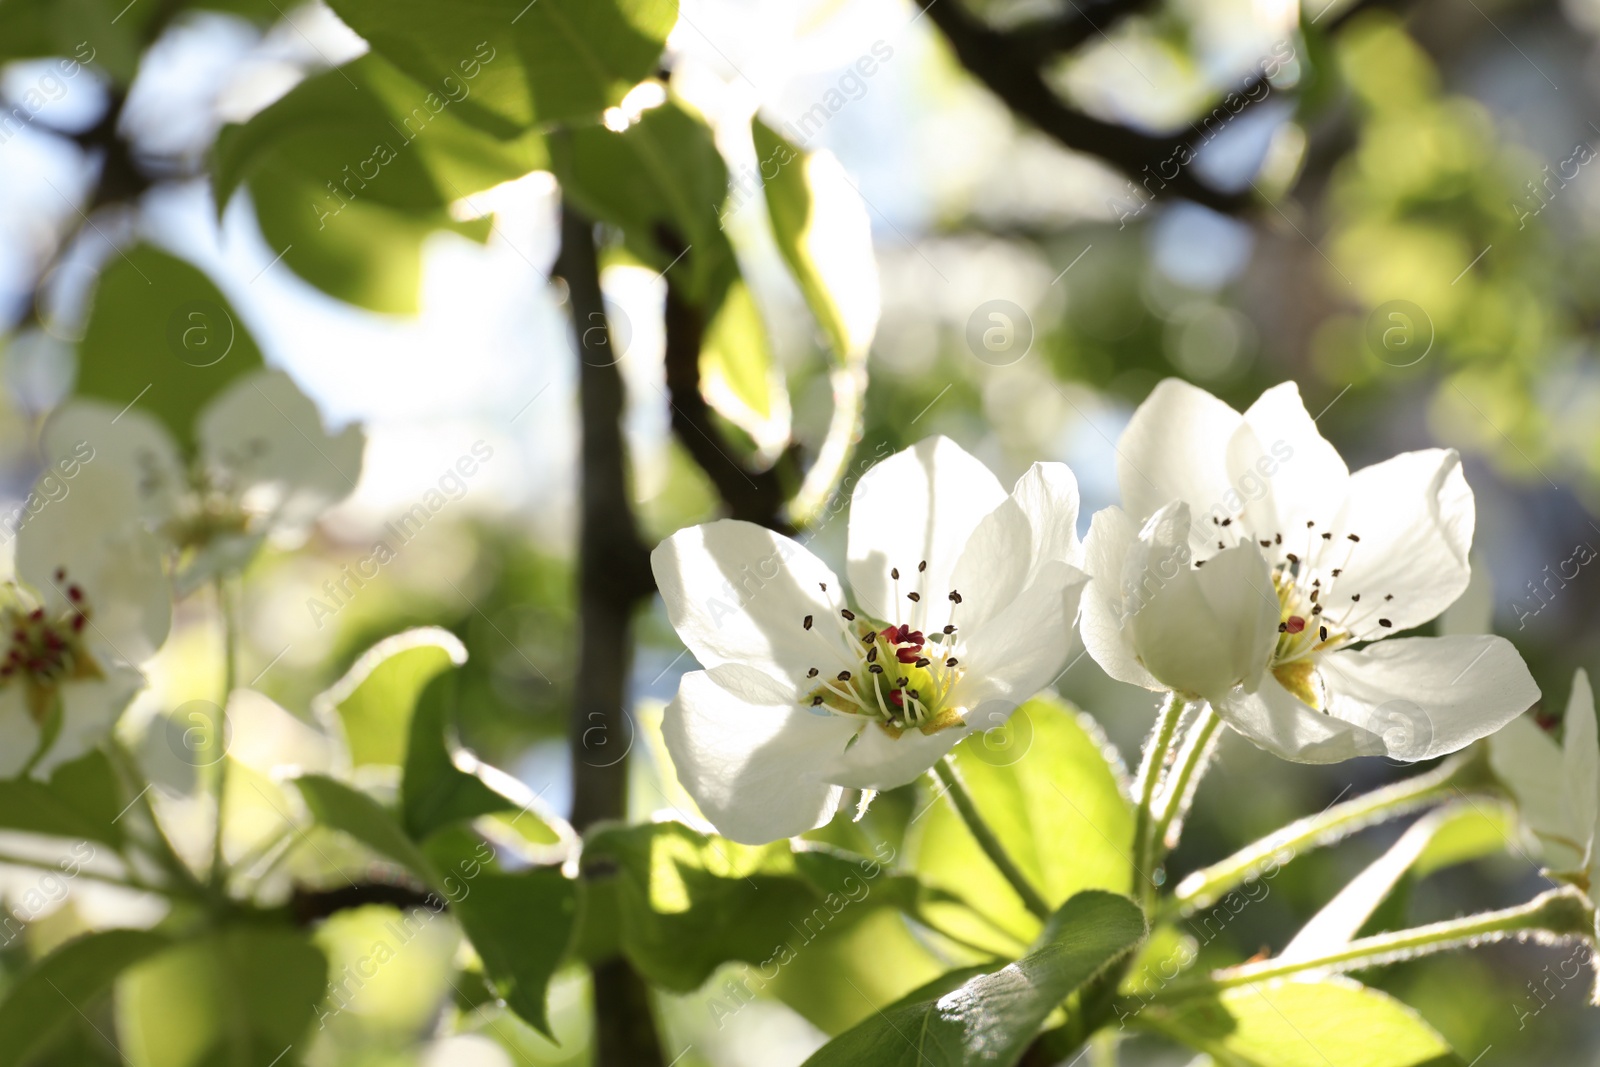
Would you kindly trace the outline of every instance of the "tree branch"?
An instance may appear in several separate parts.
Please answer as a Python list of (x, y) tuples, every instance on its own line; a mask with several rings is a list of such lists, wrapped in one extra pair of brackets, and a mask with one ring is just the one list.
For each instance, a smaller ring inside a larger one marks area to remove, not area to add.
[(961, 8), (959, 0), (917, 0), (946, 37), (960, 62), (1015, 112), (1066, 147), (1101, 158), (1135, 179), (1143, 178), (1147, 191), (1156, 196), (1181, 196), (1225, 213), (1240, 213), (1250, 202), (1249, 195), (1219, 191), (1200, 181), (1188, 167), (1175, 166), (1171, 175), (1156, 172), (1183, 143), (1181, 139), (1152, 136), (1092, 117), (1065, 104), (1048, 85), (1039, 70), (1037, 50), (1012, 35), (993, 30)]
[[(631, 626), (633, 611), (654, 589), (648, 555), (637, 529), (627, 477), (627, 459), (620, 426), (626, 395), (611, 342), (600, 286), (593, 223), (568, 204), (562, 205), (561, 246), (554, 270), (568, 285), (579, 366), (579, 398), (581, 421), (579, 568), (579, 648), (569, 736), (573, 775), (572, 824), (581, 832), (598, 821), (626, 817), (627, 753), (634, 740), (626, 708), (626, 685), (632, 657)], [(625, 960), (619, 958), (593, 967), (596, 1067), (626, 1067), (663, 1062), (646, 985)]]
[(783, 533), (792, 533), (783, 511), (789, 495), (780, 473), (784, 461), (792, 462), (794, 445), (779, 463), (764, 471), (749, 470), (719, 442), (720, 432), (701, 391), (699, 367), (704, 328), (703, 314), (668, 280), (665, 314), (665, 366), (673, 433), (715, 486), (731, 517), (763, 525)]

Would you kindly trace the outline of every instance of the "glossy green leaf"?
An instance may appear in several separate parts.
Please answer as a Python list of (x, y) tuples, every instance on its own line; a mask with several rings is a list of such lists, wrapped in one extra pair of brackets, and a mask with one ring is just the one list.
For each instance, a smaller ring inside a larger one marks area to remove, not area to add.
[(404, 762), (413, 714), (424, 687), (442, 672), (466, 663), (467, 650), (453, 634), (436, 626), (408, 630), (382, 640), (357, 659), (339, 682), (315, 699), (312, 707), (327, 722), (336, 718), (343, 729), (353, 766), (376, 764), (400, 765)]
[(328, 970), (324, 956), (301, 932), (277, 927), (232, 925), (177, 945), (129, 970), (118, 985), (117, 1028), (130, 1067), (267, 1067), (302, 1061), (311, 1041), (312, 1023), (327, 990)]
[(408, 836), (396, 818), (376, 800), (366, 794), (328, 777), (317, 775), (306, 775), (294, 780), (313, 815), (319, 823), (347, 834), (383, 855), (404, 866), (430, 884), (438, 887), (442, 879), (432, 862)]
[(1018, 1063), (1046, 1018), (1073, 992), (1116, 958), (1134, 949), (1146, 934), (1143, 914), (1132, 901), (1117, 895), (1093, 890), (1075, 895), (1054, 913), (1029, 951), (1015, 962), (995, 970), (968, 969), (896, 1002), (830, 1042), (805, 1062), (810, 1067), (952, 1067), (983, 1064), (1004, 1067)]
[(195, 417), (204, 404), (235, 379), (262, 366), (261, 354), (246, 328), (219, 289), (197, 267), (146, 244), (111, 259), (99, 278), (84, 336), (78, 350), (77, 393), (107, 401), (118, 408), (133, 404), (160, 419), (182, 445), (193, 446)]
[(537, 123), (592, 122), (655, 69), (667, 37), (677, 20), (677, 2), (670, 0), (462, 0), (447, 5), (420, 0), (335, 0), (329, 5), (378, 52), (427, 87), (446, 95), (465, 83), (471, 90), (458, 104), (464, 119), (507, 138)]
[[(1120, 772), (1108, 758), (1109, 747), (1092, 721), (1058, 700), (1041, 696), (1019, 708), (1001, 728), (975, 734), (952, 750), (959, 770), (976, 802), (1014, 860), (1054, 906), (1080, 890), (1096, 888), (1124, 894), (1133, 888), (1130, 861), (1134, 814), (1118, 780)], [(1008, 955), (1029, 942), (1039, 925), (988, 860), (947, 801), (929, 796), (922, 802), (929, 806), (914, 825), (915, 838), (910, 844), (915, 869), (928, 886), (943, 888), (969, 902), (973, 908), (937, 908), (937, 927)]]
[(213, 151), (212, 169), (219, 212), (241, 184), (248, 184), (262, 234), (293, 271), (331, 295), (376, 311), (407, 313), (416, 311), (423, 239), (438, 229), (449, 229), (477, 239), (487, 238), (488, 219), (459, 222), (449, 214), (450, 205), (492, 186), (549, 165), (542, 138), (534, 131), (503, 142), (460, 120), (460, 104), (469, 99), (475, 80), (462, 76), (446, 91), (421, 86), (378, 56), (370, 54), (308, 79), (244, 124), (224, 128)]
[(790, 419), (787, 392), (774, 367), (765, 325), (749, 288), (741, 279), (731, 282), (703, 338), (700, 360), (701, 388), (708, 402), (719, 414), (750, 434), (763, 449), (779, 449), (789, 439)]
[(1212, 1056), (1221, 1067), (1425, 1067), (1459, 1067), (1463, 1062), (1422, 1018), (1405, 1005), (1383, 993), (1342, 978), (1322, 981), (1286, 981), (1228, 990), (1216, 997), (1183, 1002), (1175, 1008), (1149, 1006), (1137, 1017), (1141, 1024)]
[(491, 985), (508, 1006), (528, 1024), (552, 1038), (547, 1009), (547, 989), (571, 942), (577, 925), (578, 898), (576, 884), (557, 868), (544, 867), (509, 873), (487, 871), (462, 882), (459, 895), (452, 897), (451, 909), (483, 961)]
[(66, 943), (16, 978), (0, 1002), (0, 1067), (13, 1067), (24, 1062), (58, 1030), (78, 1017), (79, 1010), (108, 988), (122, 971), (170, 944), (170, 937), (144, 930), (118, 929), (87, 934)]
[(850, 364), (864, 360), (876, 328), (879, 315), (879, 286), (869, 218), (863, 201), (834, 157), (828, 152), (804, 152), (757, 118), (752, 120), (752, 132), (772, 230), (779, 250), (837, 358)]
[(0, 828), (97, 843), (120, 849), (125, 832), (119, 824), (130, 798), (124, 799), (117, 785), (118, 780), (106, 756), (97, 751), (60, 766), (53, 771), (48, 784), (29, 778), (0, 781)]
[[(504, 793), (484, 782), (487, 773), (470, 773), (457, 765), (468, 761), (454, 742), (452, 712), (456, 680), (447, 673), (436, 677), (424, 688), (412, 716), (401, 788), (401, 809), (406, 829), (415, 839), (422, 840), (443, 827), (484, 815), (518, 809), (526, 813), (534, 806), (505, 795), (516, 782), (503, 775), (494, 775), (508, 787)], [(538, 817), (546, 817), (542, 808)]]
[(787, 842), (752, 847), (700, 833), (677, 822), (600, 829), (585, 840), (585, 865), (615, 868), (615, 910), (622, 948), (637, 968), (653, 982), (678, 992), (696, 988), (722, 964), (740, 960), (764, 969), (782, 965), (776, 960), (821, 937), (838, 933), (882, 907), (914, 908), (920, 892), (912, 880), (894, 874), (876, 859), (820, 850), (818, 855), (798, 856)]

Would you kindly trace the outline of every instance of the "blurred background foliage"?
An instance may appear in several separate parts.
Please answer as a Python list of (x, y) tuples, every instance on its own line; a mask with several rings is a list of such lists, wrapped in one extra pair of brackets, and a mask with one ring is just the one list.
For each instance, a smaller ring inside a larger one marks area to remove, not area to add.
[[(275, 546), (246, 575), (244, 678), (297, 715), (381, 636), (429, 623), (464, 641), (462, 740), (563, 808), (571, 803), (570, 707), (589, 679), (576, 676), (577, 378), (566, 286), (551, 282), (560, 178), (588, 212), (629, 236), (602, 249), (607, 306), (626, 393), (632, 488), (645, 542), (726, 510), (692, 434), (709, 428), (753, 490), (769, 476), (796, 491), (864, 365), (870, 377), (855, 454), (839, 458), (842, 493), (874, 459), (935, 432), (958, 438), (1009, 480), (1036, 459), (1065, 459), (1082, 479), (1086, 515), (1114, 499), (1112, 444), (1132, 408), (1160, 378), (1178, 374), (1243, 407), (1264, 388), (1291, 377), (1353, 467), (1405, 449), (1445, 443), (1466, 454), (1494, 628), (1517, 642), (1556, 711), (1576, 665), (1591, 667), (1600, 605), (1579, 548), (1600, 543), (1599, 172), (1600, 8), (1589, 0), (1211, 1), (907, 3), (896, 0), (684, 0), (676, 26), (649, 4), (612, 4), (608, 129), (550, 127), (597, 104), (557, 75), (514, 87), (508, 57), (483, 58), (466, 30), (364, 56), (393, 13), (383, 5), (153, 0), (0, 0), (0, 456), (6, 496), (20, 502), (33, 482), (40, 420), (73, 386), (76, 362), (127, 369), (166, 358), (168, 312), (131, 275), (172, 256), (210, 277), (244, 348), (293, 373), (334, 424), (361, 419), (371, 439), (361, 487), (302, 544)], [(550, 1007), (561, 1047), (450, 986), (464, 943), (442, 923), (420, 936), (318, 1036), (316, 1064), (576, 1064), (588, 1062), (587, 978), (576, 969), (557, 980)], [(861, 1011), (829, 979), (842, 970), (893, 995), (928, 975), (927, 952), (890, 912), (872, 912), (748, 1004), (720, 975), (698, 992), (663, 994), (664, 1042), (687, 1065), (792, 1063)], [(1363, 976), (1416, 1007), (1473, 1063), (1584, 1064), (1600, 1053), (1600, 1029), (1580, 982), (1552, 980), (1553, 951), (1510, 944)], [(800, 151), (832, 153), (870, 231), (881, 297), (869, 355), (859, 309), (815, 319), (761, 216), (749, 119), (755, 111)], [(1168, 871), (1172, 879), (1297, 816), (1408, 772), (1380, 761), (1299, 768), (1230, 739)], [(1275, 946), (1401, 831), (1382, 829), (1286, 867), (1240, 923), (1195, 933), (1207, 960), (1230, 963)], [(631, 759), (633, 813), (645, 818), (681, 797), (651, 759), (653, 724), (689, 663), (657, 607), (640, 618), (627, 735), (598, 741)], [(1526, 899), (1542, 882), (1515, 854), (1452, 869), (1411, 886), (1380, 920), (1398, 926)], [(1002, 104), (950, 42), (963, 25), (1022, 49), (1072, 134), (1052, 137)], [(340, 577), (479, 440), (495, 458), (372, 579), (334, 596)], [(155, 717), (216, 683), (210, 605), (188, 602), (142, 714)], [(663, 318), (680, 284), (705, 334), (697, 381), (714, 411), (686, 431), (668, 410)], [(1084, 658), (1059, 684), (1128, 759), (1151, 722), (1152, 698), (1109, 682)], [(34, 920), (0, 955), (7, 972), (103, 916), (91, 892), (52, 912), (9, 900)], [(879, 799), (865, 822), (818, 832), (854, 847), (919, 848), (905, 834), (927, 791), (911, 787)], [(392, 908), (341, 913), (317, 934), (337, 969), (382, 935)], [(99, 1008), (39, 1062), (109, 1063), (110, 1008)], [(1205, 142), (1179, 190), (1135, 165), (1146, 143)], [(1015, 305), (1022, 344), (999, 360), (972, 342), (991, 300)], [(841, 504), (816, 500), (806, 534), (824, 555), (843, 553)], [(1124, 1050), (1124, 1063), (1185, 1063), (1175, 1048), (1141, 1038)], [(652, 194), (651, 150), (674, 159), (672, 196)], [(434, 62), (455, 47), (482, 65), (472, 77)], [(442, 1007), (467, 1036), (438, 1037)], [(451, 104), (415, 112), (431, 89)]]

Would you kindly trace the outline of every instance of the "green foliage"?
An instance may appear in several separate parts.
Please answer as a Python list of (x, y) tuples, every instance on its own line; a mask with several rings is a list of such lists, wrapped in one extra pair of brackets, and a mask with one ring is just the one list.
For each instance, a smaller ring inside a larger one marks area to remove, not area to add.
[(1060, 1003), (1114, 960), (1135, 948), (1146, 934), (1144, 916), (1132, 901), (1108, 892), (1088, 891), (1074, 895), (1054, 913), (1028, 952), (1016, 961), (996, 970), (972, 968), (956, 971), (896, 1002), (825, 1046), (807, 1061), (808, 1067), (914, 1067), (919, 1064), (947, 1067), (958, 1065), (1013, 1065), (1019, 1062), (1041, 1025)]
[(829, 851), (795, 852), (786, 841), (753, 847), (700, 833), (677, 822), (600, 828), (586, 839), (583, 861), (590, 870), (615, 866), (615, 916), (596, 914), (584, 920), (618, 923), (622, 950), (644, 976), (663, 987), (681, 992), (695, 989), (721, 965), (734, 960), (756, 965), (766, 980), (821, 934), (842, 931), (884, 905), (913, 909), (921, 892), (913, 881), (889, 873), (878, 859)]
[(118, 780), (106, 756), (97, 751), (56, 768), (47, 784), (29, 777), (0, 781), (0, 828), (100, 843), (120, 849), (125, 837), (119, 818), (127, 803), (118, 786)]
[(182, 446), (193, 448), (195, 416), (204, 405), (235, 379), (262, 366), (261, 354), (251, 336), (220, 290), (197, 267), (149, 245), (141, 245), (111, 260), (99, 279), (84, 336), (78, 347), (77, 393), (98, 398), (120, 408), (134, 403), (162, 421)]
[(1148, 1007), (1138, 1016), (1140, 1022), (1213, 1057), (1220, 1067), (1326, 1067), (1329, 1062), (1344, 1067), (1451, 1067), (1462, 1063), (1441, 1037), (1413, 1011), (1385, 994), (1346, 980), (1331, 979), (1322, 981), (1288, 981), (1228, 990), (1214, 997), (1187, 1001), (1174, 1008)]
[(435, 678), (423, 691), (412, 718), (401, 789), (401, 811), (407, 831), (418, 841), (447, 825), (480, 816), (522, 807), (484, 782), (480, 776), (461, 770), (454, 757), (450, 715), (456, 682), (449, 674)]
[(483, 872), (463, 883), (458, 895), (452, 895), (452, 911), (482, 959), (490, 984), (511, 1010), (542, 1033), (553, 1038), (546, 1005), (548, 985), (567, 952), (577, 926), (578, 898), (577, 885), (557, 868), (536, 868), (515, 873)]
[(474, 82), (463, 75), (447, 93), (416, 83), (377, 55), (368, 55), (312, 77), (245, 123), (224, 128), (211, 157), (219, 213), (239, 186), (247, 183), (264, 238), (296, 273), (332, 296), (379, 312), (408, 313), (416, 311), (423, 239), (445, 228), (479, 239), (487, 238), (487, 221), (459, 222), (448, 211), (451, 203), (548, 165), (542, 138), (534, 131), (503, 142), (465, 123), (458, 115)]
[(400, 765), (405, 759), (413, 714), (424, 687), (439, 674), (466, 662), (466, 651), (457, 638), (443, 629), (427, 627), (409, 630), (383, 640), (364, 653), (338, 683), (313, 702), (325, 721), (335, 716), (342, 727), (353, 767), (373, 764)]
[[(1130, 870), (1134, 815), (1097, 728), (1069, 705), (1042, 696), (1018, 708), (1003, 727), (973, 736), (952, 750), (960, 774), (1008, 853), (1053, 906), (1086, 888), (1125, 893), (1133, 888)], [(944, 889), (968, 903), (964, 906), (931, 908), (937, 927), (997, 953), (1009, 954), (1032, 939), (1040, 926), (1002, 876), (987, 862), (979, 846), (946, 800), (929, 798), (910, 845), (917, 874), (930, 886)]]
[(463, 118), (500, 137), (511, 137), (536, 124), (595, 121), (606, 107), (618, 104), (630, 88), (654, 71), (667, 36), (678, 19), (676, 0), (462, 0), (445, 6), (427, 0), (337, 0), (329, 6), (379, 52), (421, 83), (445, 91), (476, 70), (474, 92), (460, 103)]
[(159, 933), (136, 930), (111, 930), (88, 934), (69, 942), (32, 966), (11, 985), (0, 1005), (0, 1067), (15, 1067), (23, 1062), (57, 1031), (77, 1018), (81, 1007), (109, 988), (120, 972), (170, 944), (170, 938)]
[(327, 964), (321, 953), (298, 931), (268, 926), (229, 925), (177, 945), (127, 971), (118, 987), (118, 1031), (123, 1037), (125, 1055), (134, 1067), (261, 1067), (302, 1060), (307, 1033), (326, 988)]
[(847, 363), (865, 360), (877, 314), (876, 271), (872, 256), (870, 226), (858, 199), (844, 202), (839, 185), (849, 182), (835, 161), (801, 150), (757, 118), (752, 120), (752, 134), (764, 188), (770, 223), (778, 248), (837, 359)]
[(317, 775), (306, 775), (294, 780), (318, 823), (343, 832), (398, 863), (437, 888), (441, 877), (429, 859), (407, 835), (396, 819), (376, 800), (362, 792), (328, 777)]
[(728, 194), (728, 171), (708, 126), (681, 103), (673, 100), (648, 110), (621, 134), (599, 126), (572, 130), (551, 140), (555, 171), (565, 191), (587, 214), (618, 227), (627, 251), (650, 268), (670, 275), (669, 282), (697, 309), (703, 335), (700, 366), (706, 397), (718, 412), (760, 441), (785, 438), (788, 430), (787, 399), (774, 371), (767, 331), (742, 276), (733, 248), (722, 227), (721, 211)]

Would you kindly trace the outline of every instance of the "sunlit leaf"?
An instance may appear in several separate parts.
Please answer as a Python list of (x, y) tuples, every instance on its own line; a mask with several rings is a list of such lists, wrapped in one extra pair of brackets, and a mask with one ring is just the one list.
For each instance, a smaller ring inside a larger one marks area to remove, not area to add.
[(770, 220), (777, 246), (838, 359), (849, 363), (865, 359), (879, 317), (879, 286), (869, 218), (864, 203), (833, 154), (825, 151), (804, 152), (757, 118), (752, 120), (752, 132)]
[(1043, 1022), (1068, 996), (1116, 958), (1136, 947), (1145, 935), (1144, 915), (1130, 900), (1110, 893), (1090, 891), (1075, 895), (1051, 916), (1039, 938), (1021, 958), (996, 970), (966, 969), (913, 993), (836, 1038), (806, 1061), (808, 1067), (956, 1067), (960, 1065), (1013, 1065), (1019, 1062)]
[(329, 5), (377, 51), (428, 88), (447, 96), (468, 89), (456, 105), (465, 119), (500, 136), (511, 136), (537, 123), (596, 121), (605, 108), (618, 104), (631, 87), (654, 72), (668, 33), (677, 22), (677, 3), (672, 0), (469, 0), (443, 5), (424, 0), (335, 0)]
[(1346, 979), (1311, 982), (1287, 981), (1227, 990), (1215, 997), (1186, 1001), (1173, 1008), (1152, 1005), (1135, 1017), (1143, 1024), (1210, 1056), (1225, 1067), (1415, 1067), (1459, 1067), (1463, 1062), (1419, 1015), (1391, 997)]
[[(974, 735), (953, 750), (957, 765), (979, 807), (1014, 860), (1053, 905), (1079, 891), (1094, 888), (1126, 893), (1132, 888), (1131, 860), (1134, 815), (1108, 756), (1109, 747), (1092, 722), (1054, 698), (1040, 697), (1018, 709), (1003, 727)], [(918, 874), (931, 886), (943, 888), (971, 903), (974, 908), (936, 908), (937, 925), (997, 952), (1013, 952), (1033, 938), (1039, 924), (987, 859), (946, 799), (930, 796), (913, 827), (915, 836), (910, 846)]]
[(0, 1067), (13, 1067), (24, 1062), (60, 1028), (78, 1018), (79, 1010), (108, 988), (122, 971), (172, 943), (166, 935), (142, 930), (120, 929), (87, 934), (62, 946), (17, 977), (0, 1003)]
[(314, 709), (326, 720), (335, 716), (343, 728), (353, 765), (382, 764), (400, 765), (404, 762), (412, 716), (424, 687), (442, 672), (467, 662), (466, 649), (453, 634), (440, 628), (426, 627), (406, 631), (384, 639), (360, 656), (341, 680), (314, 701)]
[(47, 784), (30, 778), (23, 778), (0, 781), (0, 828), (105, 844), (119, 849), (124, 839), (124, 829), (118, 825), (128, 803), (117, 788), (117, 779), (105, 754), (94, 752), (56, 768)]
[(266, 926), (231, 925), (170, 948), (129, 970), (118, 984), (117, 1019), (124, 1053), (132, 1067), (196, 1067), (225, 1064), (229, 1067), (264, 1067), (302, 1059), (308, 1046), (310, 1028), (327, 988), (327, 963), (321, 952), (300, 931)]
[(492, 987), (518, 1016), (548, 1036), (552, 1036), (547, 1009), (547, 989), (571, 942), (577, 923), (578, 898), (576, 884), (558, 869), (545, 867), (513, 873), (485, 872), (463, 882), (458, 899), (452, 899), (452, 911), (482, 959)]
[(133, 404), (160, 419), (183, 446), (193, 445), (195, 416), (204, 404), (235, 379), (262, 366), (261, 355), (247, 329), (218, 288), (197, 267), (150, 246), (139, 246), (111, 259), (100, 276), (84, 336), (79, 346), (78, 394), (105, 400), (119, 408)]

